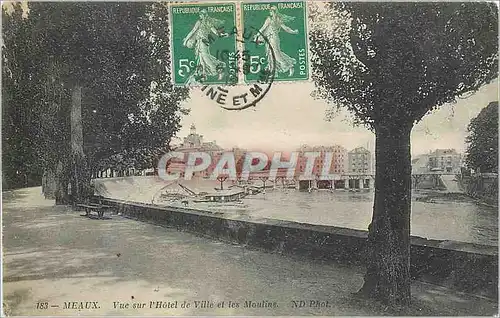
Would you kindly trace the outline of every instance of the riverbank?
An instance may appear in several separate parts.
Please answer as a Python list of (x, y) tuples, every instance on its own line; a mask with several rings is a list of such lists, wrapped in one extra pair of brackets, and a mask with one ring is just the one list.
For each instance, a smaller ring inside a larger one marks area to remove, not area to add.
[(472, 176), (464, 177), (460, 181), (464, 189), (465, 187), (465, 192), (471, 197), (475, 199), (478, 203), (483, 205), (492, 206), (498, 208), (498, 173), (483, 173), (481, 174), (477, 174)]
[(413, 197), (415, 201), (433, 203), (447, 203), (451, 202), (470, 203), (474, 203), (480, 205), (494, 208), (498, 208), (498, 201), (485, 197), (474, 197), (468, 194), (464, 193), (452, 193), (443, 191), (420, 190), (413, 192)]
[(439, 201), (446, 202), (464, 202), (471, 203), (477, 201), (472, 198), (464, 193), (454, 193), (442, 191), (426, 190), (417, 190), (413, 192), (412, 197), (415, 201), (435, 203), (439, 203)]

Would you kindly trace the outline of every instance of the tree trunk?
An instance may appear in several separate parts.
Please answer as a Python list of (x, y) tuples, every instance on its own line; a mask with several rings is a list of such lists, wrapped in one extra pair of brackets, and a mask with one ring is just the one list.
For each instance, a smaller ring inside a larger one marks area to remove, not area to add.
[(82, 202), (86, 199), (88, 190), (90, 183), (90, 178), (88, 174), (87, 164), (83, 148), (83, 128), (81, 104), (82, 102), (82, 87), (78, 84), (74, 84), (72, 91), (72, 99), (70, 120), (71, 126), (71, 147), (72, 157), (71, 182), (72, 198), (73, 202)]
[(56, 168), (55, 177), (55, 200), (56, 205), (65, 205), (69, 203), (70, 199), (68, 193), (68, 186), (69, 182), (68, 173), (68, 163), (60, 160), (57, 164)]
[(404, 306), (409, 304), (411, 295), (410, 290), (410, 222), (411, 200), (411, 168), (410, 137), (411, 127), (402, 125), (390, 128), (382, 127), (376, 128), (376, 162), (374, 207), (372, 221), (369, 227), (368, 244), (367, 271), (364, 284), (359, 293), (379, 300), (391, 306)]
[(56, 187), (56, 182), (54, 170), (50, 168), (45, 168), (44, 171), (42, 179), (42, 194), (43, 192), (45, 198), (48, 199), (55, 199)]

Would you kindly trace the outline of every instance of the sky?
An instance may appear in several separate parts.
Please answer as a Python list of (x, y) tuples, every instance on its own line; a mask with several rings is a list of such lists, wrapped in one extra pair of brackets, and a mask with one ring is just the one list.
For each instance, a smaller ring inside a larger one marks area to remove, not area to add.
[[(346, 111), (340, 111), (330, 122), (325, 119), (327, 109), (332, 107), (326, 101), (313, 99), (310, 95), (314, 88), (313, 82), (302, 82), (300, 83), (274, 83), (266, 97), (258, 103), (256, 107), (239, 111), (229, 111), (218, 107), (216, 103), (205, 96), (199, 88), (193, 88), (190, 99), (184, 102), (183, 106), (191, 109), (190, 114), (184, 117), (181, 123), (183, 127), (177, 135), (181, 138), (189, 134), (190, 124), (195, 124), (198, 133), (203, 135), (205, 141), (215, 141), (223, 148), (239, 147), (250, 150), (281, 151), (292, 151), (305, 144), (312, 146), (323, 146), (340, 145), (350, 150), (362, 145), (373, 152), (375, 140), (374, 134), (365, 128), (352, 126), (352, 116)], [(427, 116), (414, 127), (411, 137), (412, 155), (418, 155), (440, 148), (454, 148), (460, 152), (464, 151), (467, 125), (489, 102), (498, 100), (498, 84), (495, 82), (484, 86), (477, 92), (466, 99), (460, 99), (454, 104), (447, 104)]]
[[(191, 109), (191, 113), (182, 119), (182, 128), (177, 136), (182, 138), (189, 134), (190, 125), (195, 124), (198, 133), (204, 135), (205, 141), (215, 141), (225, 149), (236, 147), (257, 151), (292, 151), (305, 144), (312, 146), (323, 146), (340, 145), (350, 150), (362, 146), (373, 152), (375, 144), (375, 135), (363, 127), (355, 127), (352, 123), (352, 115), (342, 109), (330, 122), (325, 119), (327, 110), (333, 108), (326, 101), (314, 99), (310, 94), (316, 89), (312, 80), (292, 83), (275, 82), (266, 96), (254, 107), (240, 111), (229, 111), (221, 108), (202, 93), (200, 88), (193, 88), (190, 99), (183, 103), (184, 107)], [(465, 99), (458, 99), (456, 103), (443, 105), (432, 113), (425, 116), (413, 129), (411, 137), (411, 150), (413, 156), (426, 153), (439, 148), (453, 148), (463, 153), (466, 147), (467, 126), (472, 118), (476, 117), (480, 111), (492, 101), (498, 101), (498, 80), (482, 87), (479, 91)]]

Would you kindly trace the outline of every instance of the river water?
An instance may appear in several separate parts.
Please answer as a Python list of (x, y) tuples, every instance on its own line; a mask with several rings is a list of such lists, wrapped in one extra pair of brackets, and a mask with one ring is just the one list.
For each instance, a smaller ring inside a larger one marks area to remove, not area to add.
[[(272, 191), (243, 199), (249, 214), (253, 217), (261, 217), (294, 221), (302, 223), (329, 225), (362, 230), (367, 230), (372, 217), (373, 201), (373, 193), (353, 193), (341, 191), (330, 192), (316, 191), (311, 193), (294, 190), (286, 190), (282, 191)], [(411, 216), (411, 234), (430, 239), (451, 240), (489, 245), (498, 245), (498, 208), (479, 205), (472, 201), (467, 202), (439, 201), (435, 203), (413, 201)]]
[[(374, 192), (360, 193), (337, 190), (332, 192), (326, 191), (301, 192), (294, 189), (267, 189), (267, 193), (250, 196), (243, 199), (243, 204), (235, 208), (228, 206), (208, 207), (195, 203), (190, 203), (188, 208), (207, 210), (233, 214), (242, 214), (254, 218), (269, 218), (313, 224), (328, 225), (362, 230), (366, 230), (371, 220), (373, 205)], [(471, 200), (463, 200), (459, 202), (446, 200), (434, 200), (435, 203), (419, 201), (413, 201), (411, 216), (411, 234), (429, 239), (450, 240), (488, 245), (498, 246), (498, 209), (478, 204)], [(154, 201), (165, 187), (165, 182), (152, 177), (135, 177), (131, 178), (99, 179), (97, 189), (102, 196), (118, 199), (164, 205), (176, 205), (172, 203)], [(220, 186), (219, 182), (204, 180), (192, 180), (181, 182), (198, 193), (202, 191), (213, 192), (215, 188)], [(176, 204), (182, 206), (181, 201)], [(227, 183), (225, 188), (231, 186)]]

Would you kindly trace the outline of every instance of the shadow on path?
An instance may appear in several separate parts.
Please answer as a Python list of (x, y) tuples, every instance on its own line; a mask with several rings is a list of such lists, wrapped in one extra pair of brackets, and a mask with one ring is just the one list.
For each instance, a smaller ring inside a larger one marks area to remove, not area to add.
[[(496, 312), (496, 304), (492, 301), (454, 292), (440, 287), (418, 283), (414, 284), (415, 305), (404, 312), (392, 313), (377, 303), (352, 298), (351, 294), (362, 285), (364, 271), (363, 267), (354, 267), (270, 253), (215, 241), (195, 235), (114, 216), (107, 220), (95, 220), (79, 216), (79, 212), (66, 207), (56, 206), (45, 200), (35, 207), (38, 197), (33, 190), (18, 193), (4, 208), (4, 294), (9, 310), (16, 315), (257, 315), (389, 315), (393, 314), (428, 315), (490, 315)], [(185, 301), (191, 302), (205, 300), (226, 303), (226, 308), (156, 308), (155, 301)], [(63, 310), (64, 301), (99, 301), (100, 309), (80, 311)], [(243, 308), (248, 299), (257, 303), (268, 302), (278, 304), (275, 308)], [(116, 309), (113, 302), (146, 304), (144, 309)], [(42, 311), (36, 309), (36, 302), (45, 301), (61, 306)], [(327, 307), (309, 307), (310, 300), (329, 303)], [(308, 304), (305, 308), (295, 308), (291, 302), (302, 300)], [(239, 303), (239, 307), (227, 308), (228, 300)]]

